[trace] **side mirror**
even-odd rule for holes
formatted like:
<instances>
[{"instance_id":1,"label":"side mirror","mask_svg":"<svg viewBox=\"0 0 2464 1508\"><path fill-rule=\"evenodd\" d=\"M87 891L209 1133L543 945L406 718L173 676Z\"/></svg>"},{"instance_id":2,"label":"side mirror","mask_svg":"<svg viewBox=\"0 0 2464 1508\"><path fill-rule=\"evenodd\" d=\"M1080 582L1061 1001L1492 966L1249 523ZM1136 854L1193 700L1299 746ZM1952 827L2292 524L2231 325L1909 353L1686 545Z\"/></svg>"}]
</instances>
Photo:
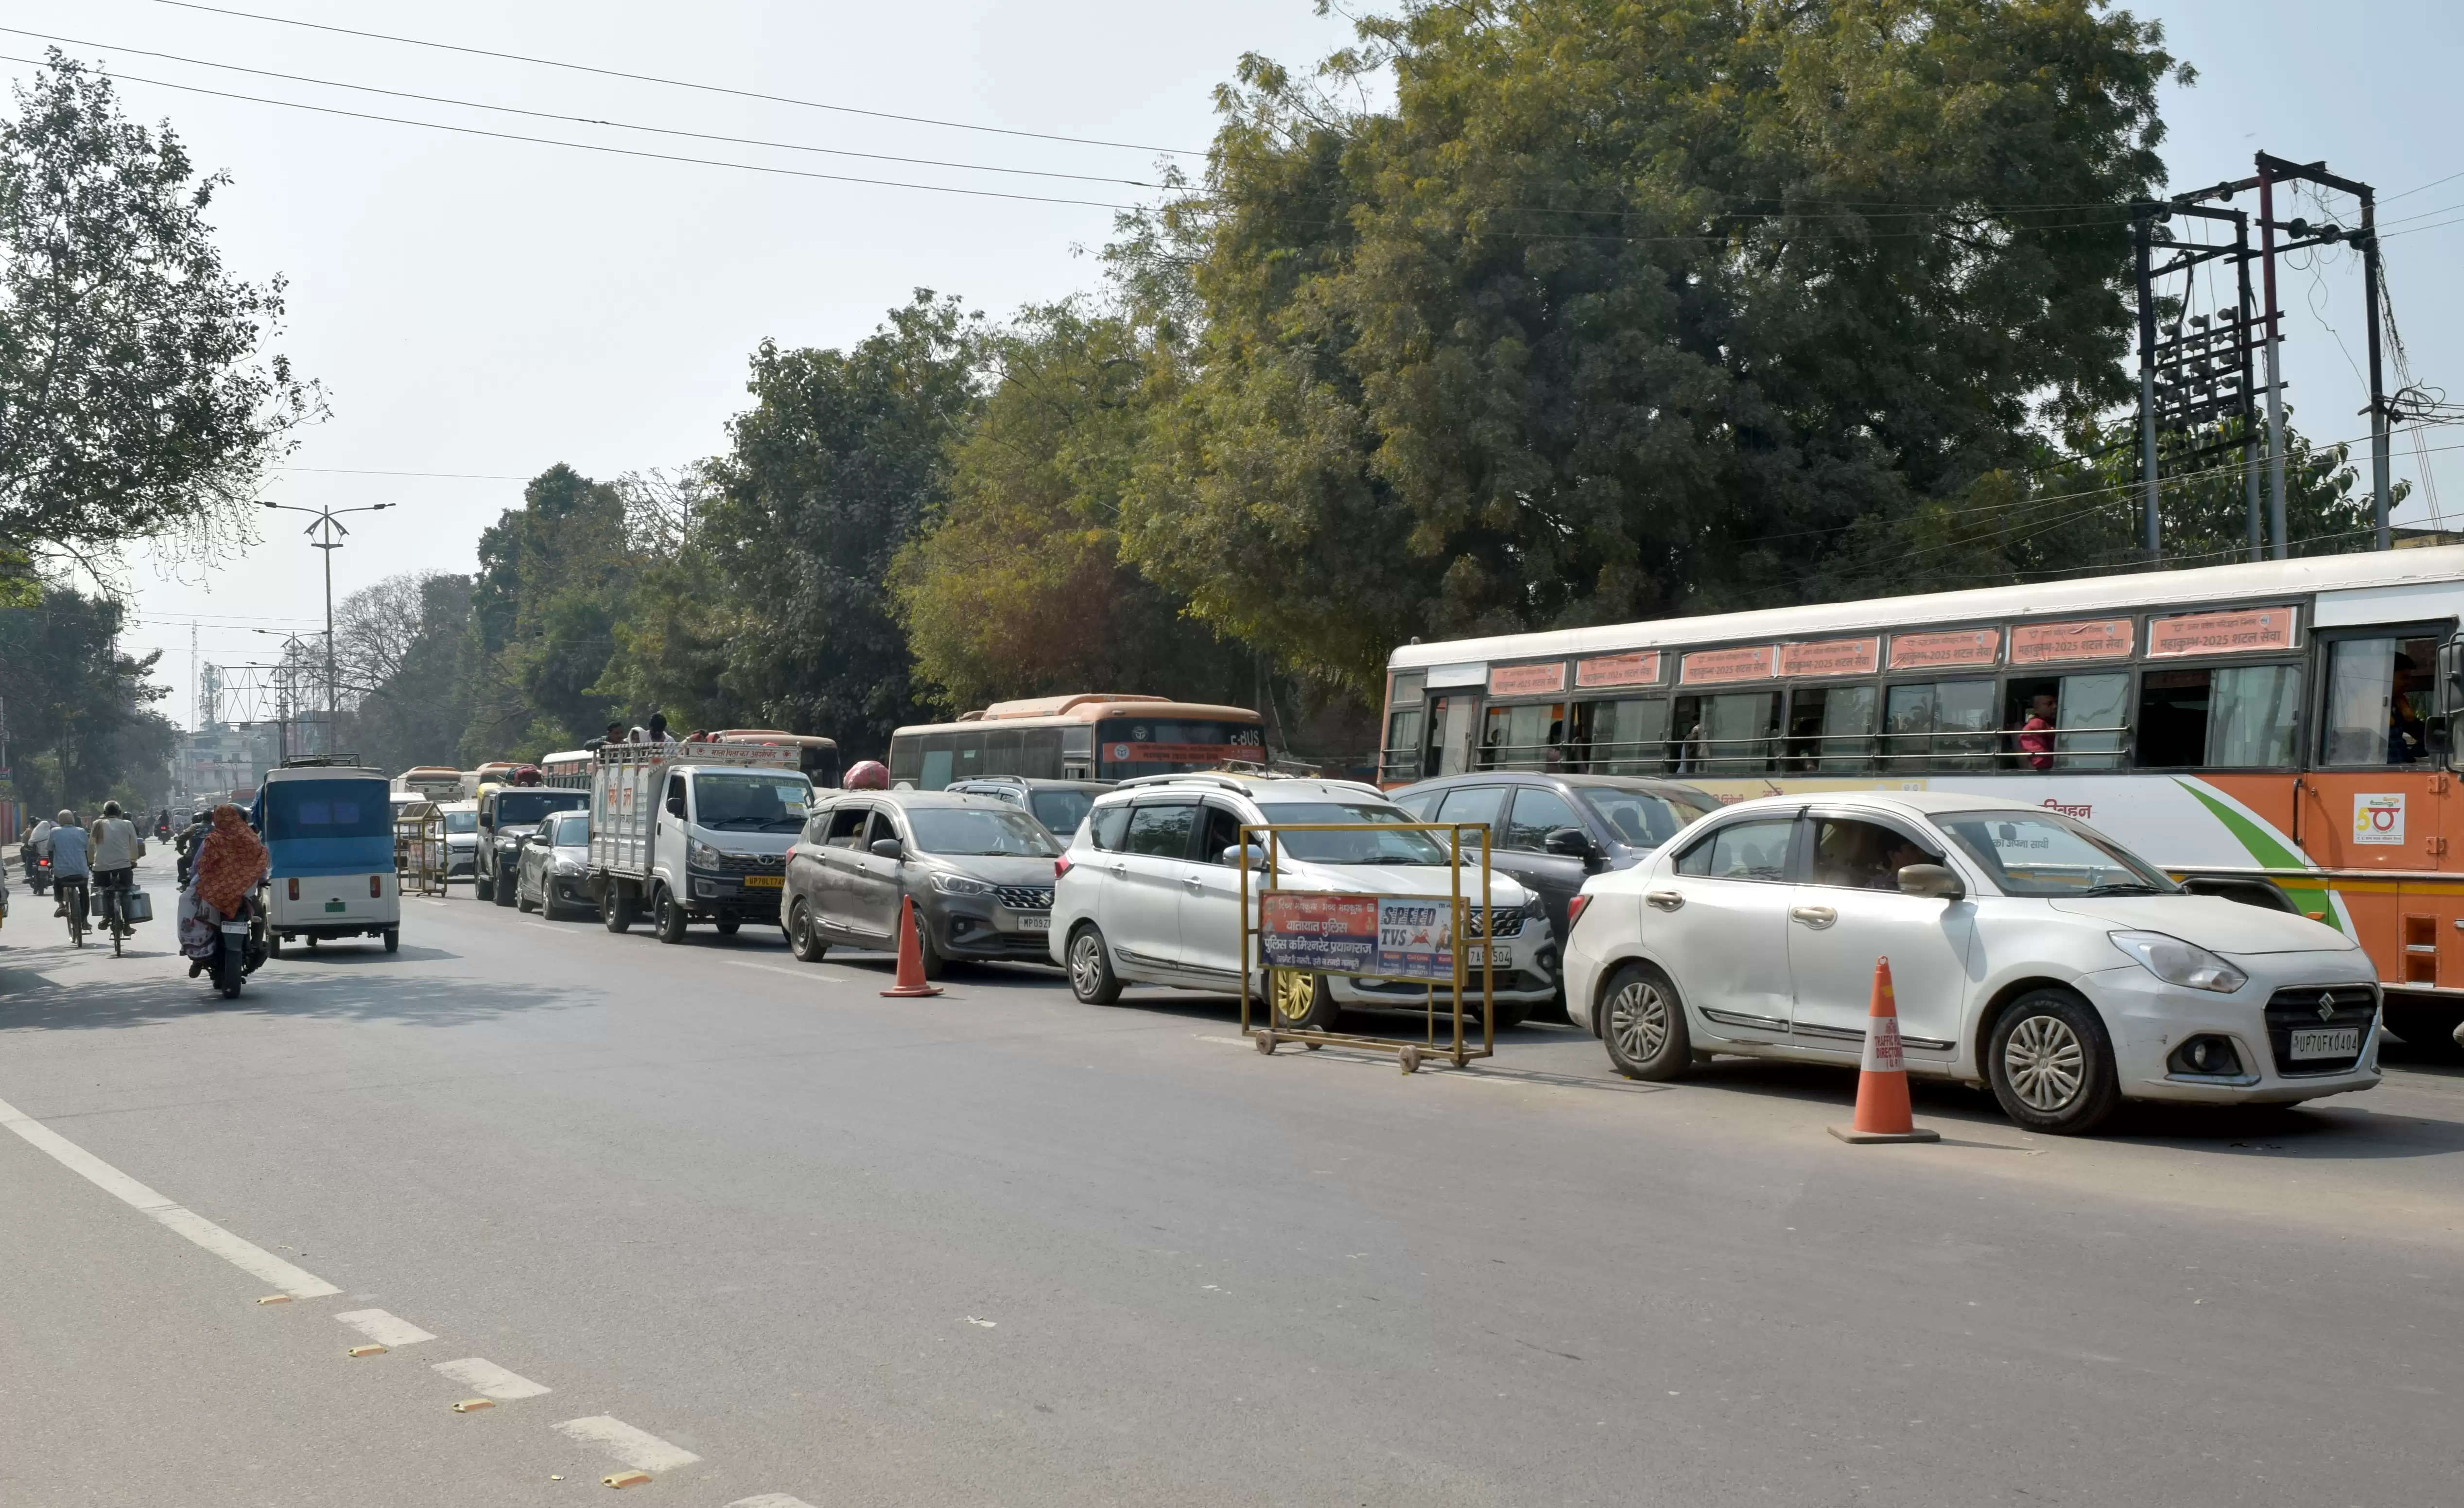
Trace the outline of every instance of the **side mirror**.
<instances>
[{"instance_id":1,"label":"side mirror","mask_svg":"<svg viewBox=\"0 0 2464 1508\"><path fill-rule=\"evenodd\" d=\"M1226 867L1245 867L1252 870L1260 870L1265 868L1266 856L1265 849L1253 844L1244 847L1240 845L1227 846L1221 851L1218 861Z\"/></svg>"},{"instance_id":2,"label":"side mirror","mask_svg":"<svg viewBox=\"0 0 2464 1508\"><path fill-rule=\"evenodd\" d=\"M666 810L670 813L680 818L685 815L685 804L681 795L671 795L667 798L666 805Z\"/></svg>"},{"instance_id":3,"label":"side mirror","mask_svg":"<svg viewBox=\"0 0 2464 1508\"><path fill-rule=\"evenodd\" d=\"M1965 886L1957 875L1946 866L1935 864L1915 864L1903 867L1898 871L1898 881L1902 893L1914 896L1950 900L1957 900L1965 898Z\"/></svg>"},{"instance_id":4,"label":"side mirror","mask_svg":"<svg viewBox=\"0 0 2464 1508\"><path fill-rule=\"evenodd\" d=\"M887 859L903 861L906 852L902 841L895 838L885 838L871 841L869 851L876 856Z\"/></svg>"},{"instance_id":5,"label":"side mirror","mask_svg":"<svg viewBox=\"0 0 2464 1508\"><path fill-rule=\"evenodd\" d=\"M1599 855L1598 846L1589 833L1578 828L1567 827L1551 831L1545 835L1543 843L1544 851L1553 855L1589 859Z\"/></svg>"}]
</instances>

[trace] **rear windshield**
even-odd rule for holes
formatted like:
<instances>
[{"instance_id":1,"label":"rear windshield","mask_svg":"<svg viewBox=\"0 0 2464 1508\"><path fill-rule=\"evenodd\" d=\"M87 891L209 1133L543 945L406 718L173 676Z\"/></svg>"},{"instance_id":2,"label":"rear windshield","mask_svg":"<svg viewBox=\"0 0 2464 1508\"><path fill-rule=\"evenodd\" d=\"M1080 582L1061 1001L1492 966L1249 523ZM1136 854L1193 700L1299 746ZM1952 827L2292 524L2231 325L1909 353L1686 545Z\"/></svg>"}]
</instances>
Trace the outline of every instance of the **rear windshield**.
<instances>
[{"instance_id":1,"label":"rear windshield","mask_svg":"<svg viewBox=\"0 0 2464 1508\"><path fill-rule=\"evenodd\" d=\"M587 798L584 792L556 789L500 790L495 801L494 821L497 827L536 825L550 812L574 809L583 805Z\"/></svg>"},{"instance_id":2,"label":"rear windshield","mask_svg":"<svg viewBox=\"0 0 2464 1508\"><path fill-rule=\"evenodd\" d=\"M266 802L267 838L283 839L391 836L392 810L386 790L375 781L306 780L274 783L269 787Z\"/></svg>"},{"instance_id":3,"label":"rear windshield","mask_svg":"<svg viewBox=\"0 0 2464 1508\"><path fill-rule=\"evenodd\" d=\"M470 833L476 832L476 812L469 810L444 812L446 829L449 833Z\"/></svg>"},{"instance_id":4,"label":"rear windshield","mask_svg":"<svg viewBox=\"0 0 2464 1508\"><path fill-rule=\"evenodd\" d=\"M1694 803L1677 795L1585 786L1577 788L1583 801L1619 842L1635 847L1651 848L1661 846L1684 826L1716 808L1710 805Z\"/></svg>"},{"instance_id":5,"label":"rear windshield","mask_svg":"<svg viewBox=\"0 0 2464 1508\"><path fill-rule=\"evenodd\" d=\"M1009 809L910 808L905 813L917 848L927 853L952 856L985 855L1051 856L1059 852L1042 827L1023 813Z\"/></svg>"},{"instance_id":6,"label":"rear windshield","mask_svg":"<svg viewBox=\"0 0 2464 1508\"><path fill-rule=\"evenodd\" d=\"M1390 804L1364 802L1260 803L1266 823L1277 825L1343 824L1352 831L1283 832L1277 835L1281 851L1298 859L1333 864L1447 865L1447 851L1427 833L1393 829L1418 820L1409 813Z\"/></svg>"},{"instance_id":7,"label":"rear windshield","mask_svg":"<svg viewBox=\"0 0 2464 1508\"><path fill-rule=\"evenodd\" d=\"M1088 791L1067 788L1033 789L1029 795L1029 804L1037 819L1055 834L1067 836L1075 832L1092 805L1093 795Z\"/></svg>"}]
</instances>

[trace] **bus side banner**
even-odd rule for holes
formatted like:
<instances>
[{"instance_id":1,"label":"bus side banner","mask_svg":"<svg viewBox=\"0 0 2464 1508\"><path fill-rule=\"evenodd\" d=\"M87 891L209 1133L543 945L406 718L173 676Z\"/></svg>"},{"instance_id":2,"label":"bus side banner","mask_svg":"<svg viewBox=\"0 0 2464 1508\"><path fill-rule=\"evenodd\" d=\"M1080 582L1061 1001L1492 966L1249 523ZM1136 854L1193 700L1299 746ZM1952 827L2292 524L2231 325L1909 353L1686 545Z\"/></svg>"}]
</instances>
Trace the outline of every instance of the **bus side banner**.
<instances>
[{"instance_id":1,"label":"bus side banner","mask_svg":"<svg viewBox=\"0 0 2464 1508\"><path fill-rule=\"evenodd\" d=\"M1265 757L1262 745L1230 743L1218 744L1108 742L1102 745L1104 757L1113 763L1162 763L1199 765L1240 761L1255 763Z\"/></svg>"}]
</instances>

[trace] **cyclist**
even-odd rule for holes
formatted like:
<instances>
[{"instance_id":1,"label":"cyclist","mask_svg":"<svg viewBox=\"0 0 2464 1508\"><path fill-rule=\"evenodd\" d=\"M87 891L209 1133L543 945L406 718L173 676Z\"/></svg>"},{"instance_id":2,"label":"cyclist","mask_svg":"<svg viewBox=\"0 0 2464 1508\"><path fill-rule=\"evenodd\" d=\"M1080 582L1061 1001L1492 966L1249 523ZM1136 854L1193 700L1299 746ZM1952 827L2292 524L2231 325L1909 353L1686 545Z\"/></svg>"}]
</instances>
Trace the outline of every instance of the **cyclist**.
<instances>
[{"instance_id":1,"label":"cyclist","mask_svg":"<svg viewBox=\"0 0 2464 1508\"><path fill-rule=\"evenodd\" d=\"M100 817L92 824L87 832L96 891L107 894L106 915L115 931L127 931L121 900L132 885L134 865L144 854L144 844L134 824L125 818L117 801L106 801Z\"/></svg>"},{"instance_id":2,"label":"cyclist","mask_svg":"<svg viewBox=\"0 0 2464 1508\"><path fill-rule=\"evenodd\" d=\"M81 923L86 915L90 876L88 832L77 823L74 811L63 808L57 814L55 827L47 838L52 860L54 889L59 898L55 917L68 918L74 890L75 914Z\"/></svg>"}]
</instances>

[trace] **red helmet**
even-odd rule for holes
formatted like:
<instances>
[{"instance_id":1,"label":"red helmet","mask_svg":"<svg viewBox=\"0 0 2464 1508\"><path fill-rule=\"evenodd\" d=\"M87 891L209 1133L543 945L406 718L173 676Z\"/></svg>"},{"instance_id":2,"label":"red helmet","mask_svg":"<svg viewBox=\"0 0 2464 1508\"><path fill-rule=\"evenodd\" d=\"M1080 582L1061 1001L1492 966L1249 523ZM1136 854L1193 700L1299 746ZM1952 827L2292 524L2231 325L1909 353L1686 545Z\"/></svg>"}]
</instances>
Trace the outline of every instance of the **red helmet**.
<instances>
[{"instance_id":1,"label":"red helmet","mask_svg":"<svg viewBox=\"0 0 2464 1508\"><path fill-rule=\"evenodd\" d=\"M843 789L890 789L889 771L879 761L866 760L855 764L846 771L843 781Z\"/></svg>"}]
</instances>

